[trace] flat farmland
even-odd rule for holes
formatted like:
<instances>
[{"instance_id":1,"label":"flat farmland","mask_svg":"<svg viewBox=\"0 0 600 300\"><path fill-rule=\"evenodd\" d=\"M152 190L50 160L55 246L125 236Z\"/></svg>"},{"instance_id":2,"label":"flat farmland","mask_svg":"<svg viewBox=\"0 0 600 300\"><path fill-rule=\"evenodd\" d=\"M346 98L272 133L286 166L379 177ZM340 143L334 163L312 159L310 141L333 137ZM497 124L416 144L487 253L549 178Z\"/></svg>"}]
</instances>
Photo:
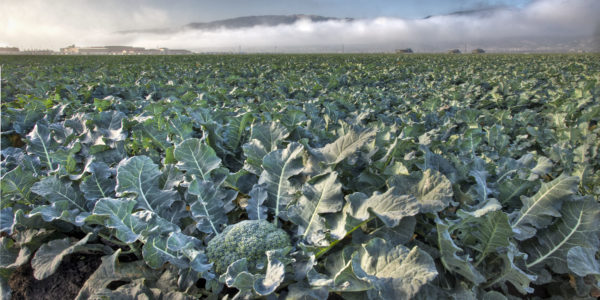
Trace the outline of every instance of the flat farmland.
<instances>
[{"instance_id":1,"label":"flat farmland","mask_svg":"<svg viewBox=\"0 0 600 300\"><path fill-rule=\"evenodd\" d=\"M558 296L586 299L600 296L600 126L600 56L596 54L466 54L374 54L266 55L98 56L1 56L1 122L0 283L3 295L34 297L45 295L74 298L125 297L176 298L221 297L303 299L447 299L508 299ZM86 274L68 289L71 274L85 263ZM45 284L54 287L54 293L41 289Z\"/></svg>"}]
</instances>

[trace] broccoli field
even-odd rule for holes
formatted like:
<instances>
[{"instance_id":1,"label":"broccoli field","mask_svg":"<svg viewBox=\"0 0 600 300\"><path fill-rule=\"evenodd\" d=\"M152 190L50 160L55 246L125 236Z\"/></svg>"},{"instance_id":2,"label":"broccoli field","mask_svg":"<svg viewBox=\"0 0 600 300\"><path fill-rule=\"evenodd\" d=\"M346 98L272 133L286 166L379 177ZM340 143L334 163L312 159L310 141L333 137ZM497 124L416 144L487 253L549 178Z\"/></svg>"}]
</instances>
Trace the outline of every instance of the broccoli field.
<instances>
[{"instance_id":1,"label":"broccoli field","mask_svg":"<svg viewBox=\"0 0 600 300\"><path fill-rule=\"evenodd\" d=\"M2 298L153 299L257 299L547 299L596 299L600 294L600 56L596 54L500 55L329 55L66 56L1 56L1 136L0 285Z\"/></svg>"}]
</instances>

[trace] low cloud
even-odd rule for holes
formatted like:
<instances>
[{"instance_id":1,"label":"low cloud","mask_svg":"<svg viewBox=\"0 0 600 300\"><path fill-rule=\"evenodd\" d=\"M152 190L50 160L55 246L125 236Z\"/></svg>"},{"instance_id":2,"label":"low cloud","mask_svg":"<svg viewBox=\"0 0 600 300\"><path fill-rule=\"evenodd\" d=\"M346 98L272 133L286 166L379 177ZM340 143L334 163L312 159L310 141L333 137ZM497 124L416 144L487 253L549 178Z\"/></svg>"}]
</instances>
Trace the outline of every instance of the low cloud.
<instances>
[{"instance_id":1,"label":"low cloud","mask_svg":"<svg viewBox=\"0 0 600 300\"><path fill-rule=\"evenodd\" d=\"M463 14L450 14L421 19L381 18L345 21L311 22L304 19L293 24L270 27L262 26L240 29L223 29L214 31L182 30L167 34L138 33L120 34L114 32L124 29L174 27L170 18L162 11L142 7L134 17L123 12L113 16L104 15L104 20L95 19L95 24L70 24L40 29L31 29L21 32L12 25L0 30L0 42L19 45L20 41L28 41L24 44L42 47L59 48L73 43L84 46L117 44L147 47L183 48L201 52L216 51L273 52L340 52L368 52L391 51L400 48L411 48L416 51L430 52L443 51L451 48L468 49L480 47L493 51L541 51L598 50L600 0L537 0L519 9L504 7ZM94 15L86 5L86 14Z\"/></svg>"}]
</instances>

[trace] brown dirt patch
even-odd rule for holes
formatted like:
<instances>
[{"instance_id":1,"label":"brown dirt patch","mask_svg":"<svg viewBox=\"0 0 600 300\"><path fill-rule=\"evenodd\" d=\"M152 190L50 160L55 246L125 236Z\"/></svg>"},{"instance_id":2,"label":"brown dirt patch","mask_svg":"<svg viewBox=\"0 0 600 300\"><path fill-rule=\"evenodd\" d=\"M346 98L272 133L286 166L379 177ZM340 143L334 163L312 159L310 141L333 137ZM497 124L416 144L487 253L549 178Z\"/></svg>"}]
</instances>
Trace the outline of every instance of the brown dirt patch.
<instances>
[{"instance_id":1,"label":"brown dirt patch","mask_svg":"<svg viewBox=\"0 0 600 300\"><path fill-rule=\"evenodd\" d=\"M30 264L26 264L16 269L11 276L9 280L9 285L12 292L12 299L46 299L50 300L61 299L74 299L85 282L88 278L98 267L101 263L100 255L93 255L73 254L64 258L56 273L43 280L36 280L33 276L33 271Z\"/></svg>"}]
</instances>

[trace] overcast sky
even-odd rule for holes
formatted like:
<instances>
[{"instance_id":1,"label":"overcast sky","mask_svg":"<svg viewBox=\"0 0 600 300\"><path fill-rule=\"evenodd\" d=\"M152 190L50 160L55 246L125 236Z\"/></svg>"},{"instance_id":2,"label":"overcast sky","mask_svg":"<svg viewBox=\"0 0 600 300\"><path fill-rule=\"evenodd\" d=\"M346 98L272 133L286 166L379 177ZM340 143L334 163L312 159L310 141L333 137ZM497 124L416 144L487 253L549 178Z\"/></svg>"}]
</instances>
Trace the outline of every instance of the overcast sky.
<instances>
[{"instance_id":1,"label":"overcast sky","mask_svg":"<svg viewBox=\"0 0 600 300\"><path fill-rule=\"evenodd\" d=\"M198 50L234 48L262 49L310 46L334 47L340 45L363 47L365 51L398 47L429 48L436 46L440 49L466 43L491 46L494 42L505 43L507 39L515 41L556 39L556 43L575 38L599 36L600 0L490 0L486 1L468 0L388 0L223 0L219 1L197 0L166 1L162 0L0 0L0 46L16 46L22 48L44 48L57 49L73 43L82 46L117 44L150 47L184 48ZM179 27L191 22L204 22L242 16L272 14L312 14L331 17L348 17L360 20L353 22L300 23L269 28L264 27L210 32L188 31L167 35L143 34L115 34L120 30ZM496 7L492 13L484 15L444 15L452 12ZM438 17L422 19L431 15Z\"/></svg>"}]
</instances>

